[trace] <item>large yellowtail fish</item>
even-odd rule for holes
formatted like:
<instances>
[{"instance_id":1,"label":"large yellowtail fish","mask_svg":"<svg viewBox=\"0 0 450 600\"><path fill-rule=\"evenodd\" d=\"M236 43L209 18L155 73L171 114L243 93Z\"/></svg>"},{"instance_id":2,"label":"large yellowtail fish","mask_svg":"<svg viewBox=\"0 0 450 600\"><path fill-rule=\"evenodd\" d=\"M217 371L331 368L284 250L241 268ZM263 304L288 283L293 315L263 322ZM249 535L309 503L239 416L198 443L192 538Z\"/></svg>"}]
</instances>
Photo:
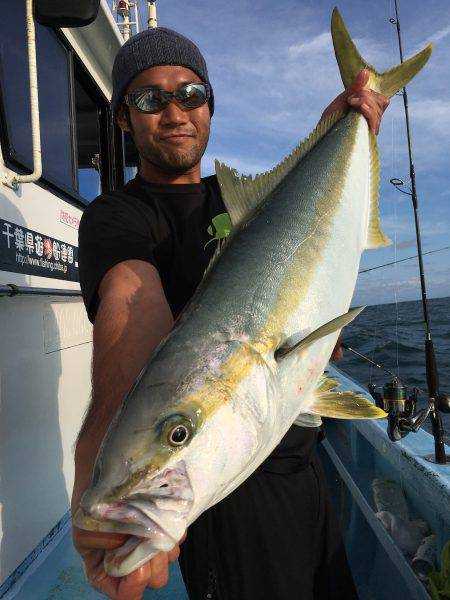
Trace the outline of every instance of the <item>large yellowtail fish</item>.
<instances>
[{"instance_id":1,"label":"large yellowtail fish","mask_svg":"<svg viewBox=\"0 0 450 600\"><path fill-rule=\"evenodd\" d=\"M378 418L386 415L365 398L350 392L333 392L337 384L322 375L341 328L354 318L360 309L349 310L362 252L367 248L377 248L390 242L380 229L378 210L379 165L376 138L361 115L351 110L327 116L295 151L271 171L254 177L239 177L234 170L217 163L217 175L232 224L231 235L169 336L160 344L114 418L97 457L92 484L83 497L74 523L82 528L131 534L127 542L117 550L106 554L105 567L110 576L126 575L159 551L169 551L196 518L239 486L275 448L292 424L316 425L317 415L341 418ZM431 54L430 46L395 69L379 74L361 58L335 8L332 19L333 42L344 85L348 86L362 68L370 70L369 86L389 97L404 86L423 66Z\"/></svg>"}]
</instances>

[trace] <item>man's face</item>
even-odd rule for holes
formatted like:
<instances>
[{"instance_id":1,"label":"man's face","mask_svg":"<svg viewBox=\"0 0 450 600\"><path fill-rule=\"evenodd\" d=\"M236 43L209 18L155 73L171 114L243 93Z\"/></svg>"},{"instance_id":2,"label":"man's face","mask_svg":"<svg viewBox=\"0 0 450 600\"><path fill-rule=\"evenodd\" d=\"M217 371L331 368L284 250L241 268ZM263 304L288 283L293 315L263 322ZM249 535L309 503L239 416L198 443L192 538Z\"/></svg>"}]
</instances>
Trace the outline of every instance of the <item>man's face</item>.
<instances>
[{"instance_id":1,"label":"man's face","mask_svg":"<svg viewBox=\"0 0 450 600\"><path fill-rule=\"evenodd\" d=\"M208 103L191 110L185 110L173 100L165 109L155 114L146 114L141 112L133 106L129 107L131 126L131 133L140 156L144 160L167 172L185 172L197 165L205 151L209 137L210 125L210 115ZM202 81L191 69L180 66L156 66L142 72L134 78L127 88L126 93L149 86L154 86L167 91L175 91L185 83ZM130 130L122 107L119 112L118 119L119 126L125 130Z\"/></svg>"}]
</instances>

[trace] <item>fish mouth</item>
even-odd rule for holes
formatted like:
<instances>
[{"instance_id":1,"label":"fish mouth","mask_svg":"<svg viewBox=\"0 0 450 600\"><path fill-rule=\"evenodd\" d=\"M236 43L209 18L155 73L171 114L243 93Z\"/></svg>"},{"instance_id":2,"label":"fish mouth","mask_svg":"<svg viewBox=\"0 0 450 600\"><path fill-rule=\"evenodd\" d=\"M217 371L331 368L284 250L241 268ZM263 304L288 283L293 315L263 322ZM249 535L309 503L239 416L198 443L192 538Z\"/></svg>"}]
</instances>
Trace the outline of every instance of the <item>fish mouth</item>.
<instances>
[{"instance_id":1,"label":"fish mouth","mask_svg":"<svg viewBox=\"0 0 450 600\"><path fill-rule=\"evenodd\" d=\"M74 524L83 529L128 534L132 536L119 548L105 554L105 567L110 575L119 576L127 574L145 562L159 551L169 552L183 536L187 526L187 519L194 502L194 495L184 462L181 461L174 466L166 468L150 479L141 481L123 500L115 502L95 501L94 490L90 490L82 499L79 510L74 517Z\"/></svg>"}]
</instances>

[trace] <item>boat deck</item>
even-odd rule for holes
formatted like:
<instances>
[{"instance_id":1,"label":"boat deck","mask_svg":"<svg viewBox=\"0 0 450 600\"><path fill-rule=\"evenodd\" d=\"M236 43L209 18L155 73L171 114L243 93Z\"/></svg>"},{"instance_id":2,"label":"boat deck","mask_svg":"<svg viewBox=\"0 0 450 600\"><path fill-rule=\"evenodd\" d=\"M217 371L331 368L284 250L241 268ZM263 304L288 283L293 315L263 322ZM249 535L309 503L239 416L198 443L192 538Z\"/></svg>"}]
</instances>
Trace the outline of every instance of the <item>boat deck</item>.
<instances>
[{"instance_id":1,"label":"boat deck","mask_svg":"<svg viewBox=\"0 0 450 600\"><path fill-rule=\"evenodd\" d=\"M424 600L430 597L415 575L409 561L401 552L375 516L375 509L372 493L372 483L375 478L397 481L404 493L410 510L411 519L418 518L426 520L432 533L436 533L439 552L450 537L450 466L437 465L427 461L426 457L433 453L433 437L424 431L409 435L401 443L393 444L386 438L386 421L332 421L325 423L326 439L318 447L342 529L350 565L361 600L389 600L394 597L404 596L411 600ZM72 546L71 535L71 523L67 512L59 524L0 588L0 598L7 600L94 600L106 597L91 588L85 578L80 558ZM168 585L160 590L148 590L143 597L154 600L184 600L188 598L178 566L171 565ZM351 389L368 395L361 386L333 367L328 374L339 380L343 389Z\"/></svg>"},{"instance_id":2,"label":"boat deck","mask_svg":"<svg viewBox=\"0 0 450 600\"><path fill-rule=\"evenodd\" d=\"M31 564L22 576L6 595L1 600L104 600L106 596L96 591L90 586L85 577L81 559L72 545L71 532L71 521L67 520L64 526L53 539ZM170 566L169 583L165 587L159 590L148 590L142 598L149 600L188 600L179 568L177 563Z\"/></svg>"}]
</instances>

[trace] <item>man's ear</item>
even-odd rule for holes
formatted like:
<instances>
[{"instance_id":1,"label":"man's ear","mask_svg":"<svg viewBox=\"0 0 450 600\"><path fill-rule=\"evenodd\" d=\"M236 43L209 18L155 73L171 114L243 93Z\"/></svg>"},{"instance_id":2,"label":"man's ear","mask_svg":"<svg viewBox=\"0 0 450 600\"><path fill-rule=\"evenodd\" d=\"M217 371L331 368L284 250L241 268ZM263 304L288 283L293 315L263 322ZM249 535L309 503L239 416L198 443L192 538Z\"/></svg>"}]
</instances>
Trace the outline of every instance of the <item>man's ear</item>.
<instances>
[{"instance_id":1,"label":"man's ear","mask_svg":"<svg viewBox=\"0 0 450 600\"><path fill-rule=\"evenodd\" d=\"M122 104L119 108L117 114L117 123L122 130L122 131L126 132L130 132L131 130L129 119L127 116L125 106Z\"/></svg>"}]
</instances>

